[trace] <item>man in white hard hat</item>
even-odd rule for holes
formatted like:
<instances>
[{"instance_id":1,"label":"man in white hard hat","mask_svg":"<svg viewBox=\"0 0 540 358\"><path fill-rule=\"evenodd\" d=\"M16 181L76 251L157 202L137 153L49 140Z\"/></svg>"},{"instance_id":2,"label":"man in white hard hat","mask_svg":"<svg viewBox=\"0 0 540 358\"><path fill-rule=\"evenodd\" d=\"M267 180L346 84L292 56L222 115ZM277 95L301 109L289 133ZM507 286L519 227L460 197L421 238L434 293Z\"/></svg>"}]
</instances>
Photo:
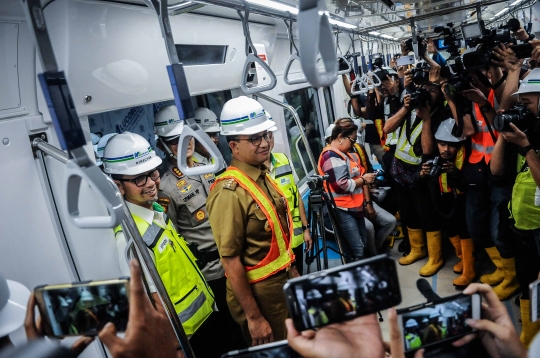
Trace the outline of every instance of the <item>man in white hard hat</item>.
<instances>
[{"instance_id":1,"label":"man in white hard hat","mask_svg":"<svg viewBox=\"0 0 540 358\"><path fill-rule=\"evenodd\" d=\"M514 115L513 121L499 115L494 120L494 125L502 129L494 149L490 168L493 175L500 175L508 168L518 173L512 189L512 194L509 207L512 220L512 239L517 243L516 258L516 274L522 294L520 300L520 306L522 325L521 340L527 347L540 329L540 321L531 322L529 314L530 300L528 287L531 282L535 281L540 270L540 188L540 160L537 153L540 148L540 69L536 68L523 80L518 91L514 93L530 114Z\"/></svg>"},{"instance_id":2,"label":"man in white hard hat","mask_svg":"<svg viewBox=\"0 0 540 358\"><path fill-rule=\"evenodd\" d=\"M224 269L220 262L218 249L211 229L206 202L211 185L215 182L214 174L210 174L191 176L186 175L177 168L178 139L182 132L183 124L177 120L179 118L177 108L173 105L162 108L155 116L155 123L166 122L168 124L155 127L155 131L158 136L158 147L165 152L173 154L168 156L165 171L161 179L158 203L164 208L167 215L172 221L177 229L187 241L192 252L197 259L197 263L214 294L218 310L211 319L214 326L220 327L221 332L215 339L215 346L221 349L220 355L233 350L241 348L243 342L239 326L235 323L230 314L226 299L226 281ZM195 138L191 138L188 147L187 153L180 153L186 156L188 168L205 164L195 162L194 157Z\"/></svg>"},{"instance_id":3,"label":"man in white hard hat","mask_svg":"<svg viewBox=\"0 0 540 358\"><path fill-rule=\"evenodd\" d=\"M288 315L288 311L283 289L288 277L288 271L295 258L291 251L292 219L285 196L267 173L268 168L264 164L270 157L270 139L268 130L274 126L274 122L269 120L262 107L256 100L242 96L228 101L223 108L220 118L222 126L221 134L227 137L233 158L230 166L217 180L208 197L207 204L210 221L227 277L227 301L233 317L241 326L246 341L251 345L257 345L287 338L284 322Z\"/></svg>"},{"instance_id":4,"label":"man in white hard hat","mask_svg":"<svg viewBox=\"0 0 540 358\"><path fill-rule=\"evenodd\" d=\"M30 291L23 285L17 282L6 279L0 270L0 352L5 348L11 347L12 345L9 335L14 332L22 326L25 320L27 303L30 296Z\"/></svg>"},{"instance_id":5,"label":"man in white hard hat","mask_svg":"<svg viewBox=\"0 0 540 358\"><path fill-rule=\"evenodd\" d=\"M411 318L406 321L405 328L405 350L409 350L421 347L422 346L422 342L418 334L419 326L416 320Z\"/></svg>"},{"instance_id":6,"label":"man in white hard hat","mask_svg":"<svg viewBox=\"0 0 540 358\"><path fill-rule=\"evenodd\" d=\"M205 322L213 312L214 296L198 267L195 258L190 251L184 238L178 234L171 221L157 202L160 183L160 175L158 169L162 161L156 154L146 139L137 134L126 132L112 137L105 147L103 160L105 172L111 175L123 196L139 231L155 261L156 268L173 303L187 335L192 336L191 341L197 341L197 335L204 335ZM129 275L128 259L128 244L120 226L114 229L116 236L120 267L123 274ZM150 278L146 275L155 302L159 305L160 301L156 293L156 289ZM207 347L192 345L194 351L202 356L206 356Z\"/></svg>"},{"instance_id":7,"label":"man in white hard hat","mask_svg":"<svg viewBox=\"0 0 540 358\"><path fill-rule=\"evenodd\" d=\"M216 115L211 109L200 107L195 110L195 121L200 125L203 130L212 140L217 147L219 140L220 132L221 128L218 119ZM215 159L211 157L206 148L197 141L195 141L195 151L193 155L193 160L195 163L206 164L213 163ZM220 171L225 169L226 168L221 168Z\"/></svg>"},{"instance_id":8,"label":"man in white hard hat","mask_svg":"<svg viewBox=\"0 0 540 358\"><path fill-rule=\"evenodd\" d=\"M104 150L107 143L113 136L117 135L117 133L109 133L100 138L98 142L94 145L94 150L96 158L96 165L100 167L104 166L103 165L103 160L102 162L103 154Z\"/></svg>"}]
</instances>

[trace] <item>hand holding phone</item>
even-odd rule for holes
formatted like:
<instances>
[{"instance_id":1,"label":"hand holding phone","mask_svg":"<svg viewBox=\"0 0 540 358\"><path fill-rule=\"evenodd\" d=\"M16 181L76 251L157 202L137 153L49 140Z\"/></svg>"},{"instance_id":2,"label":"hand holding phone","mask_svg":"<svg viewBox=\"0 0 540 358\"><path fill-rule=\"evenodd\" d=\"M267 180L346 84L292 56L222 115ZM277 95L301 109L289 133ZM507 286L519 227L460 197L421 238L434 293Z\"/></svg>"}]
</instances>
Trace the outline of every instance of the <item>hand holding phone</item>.
<instances>
[{"instance_id":1,"label":"hand holding phone","mask_svg":"<svg viewBox=\"0 0 540 358\"><path fill-rule=\"evenodd\" d=\"M484 301L482 312L483 319L477 320L469 320L467 324L478 331L478 335L489 356L518 357L523 357L527 356L527 349L522 345L504 304L499 300L492 287L486 284L479 284L473 283L466 288L463 293L469 295L480 294ZM459 347L464 345L476 338L476 334L466 336L453 343L454 346Z\"/></svg>"}]
</instances>

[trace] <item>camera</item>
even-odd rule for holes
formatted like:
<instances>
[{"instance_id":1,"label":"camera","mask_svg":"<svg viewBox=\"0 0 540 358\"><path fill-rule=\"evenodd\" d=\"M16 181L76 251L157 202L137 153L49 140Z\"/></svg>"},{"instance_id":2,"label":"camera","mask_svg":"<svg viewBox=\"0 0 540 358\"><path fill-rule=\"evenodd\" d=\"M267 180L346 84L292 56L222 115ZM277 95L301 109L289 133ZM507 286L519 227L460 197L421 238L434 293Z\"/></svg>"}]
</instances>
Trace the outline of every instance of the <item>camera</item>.
<instances>
[{"instance_id":1,"label":"camera","mask_svg":"<svg viewBox=\"0 0 540 358\"><path fill-rule=\"evenodd\" d=\"M372 55L372 64L373 64L375 68L381 69L384 65L383 54L379 53L376 53Z\"/></svg>"},{"instance_id":2,"label":"camera","mask_svg":"<svg viewBox=\"0 0 540 358\"><path fill-rule=\"evenodd\" d=\"M418 57L423 58L427 48L426 42L421 38L420 37L416 40L418 40ZM414 51L412 40L412 38L410 38L403 43L403 47L407 52L411 52Z\"/></svg>"},{"instance_id":3,"label":"camera","mask_svg":"<svg viewBox=\"0 0 540 358\"><path fill-rule=\"evenodd\" d=\"M519 129L525 133L531 126L531 121L536 120L536 116L531 112L523 105L517 105L501 114L497 114L493 120L493 127L498 131L512 131L509 123L512 123Z\"/></svg>"},{"instance_id":4,"label":"camera","mask_svg":"<svg viewBox=\"0 0 540 358\"><path fill-rule=\"evenodd\" d=\"M430 177L434 178L438 178L441 175L442 171L442 166L448 161L438 156L431 160L429 160L425 163L431 165L430 176Z\"/></svg>"},{"instance_id":5,"label":"camera","mask_svg":"<svg viewBox=\"0 0 540 358\"><path fill-rule=\"evenodd\" d=\"M416 66L410 70L411 73L413 78L412 80L415 85L419 86L427 84L429 81L429 75L430 67L427 62L423 61L419 61Z\"/></svg>"},{"instance_id":6,"label":"camera","mask_svg":"<svg viewBox=\"0 0 540 358\"><path fill-rule=\"evenodd\" d=\"M315 190L318 189L322 190L323 188L323 182L329 178L329 176L327 175L316 175L314 174L308 177L308 185L311 190Z\"/></svg>"},{"instance_id":7,"label":"camera","mask_svg":"<svg viewBox=\"0 0 540 358\"><path fill-rule=\"evenodd\" d=\"M459 56L459 52L460 42L456 36L456 30L453 26L453 23L447 23L446 27L442 26L438 26L434 28L434 32L439 33L443 35L443 43L446 48L446 51L453 57Z\"/></svg>"},{"instance_id":8,"label":"camera","mask_svg":"<svg viewBox=\"0 0 540 358\"><path fill-rule=\"evenodd\" d=\"M417 88L415 92L411 94L410 102L409 103L409 107L412 109L416 109L425 106L426 102L430 101L430 96L428 92L424 89L420 88Z\"/></svg>"},{"instance_id":9,"label":"camera","mask_svg":"<svg viewBox=\"0 0 540 358\"><path fill-rule=\"evenodd\" d=\"M511 42L515 44L515 39L511 38L511 33L507 25L496 29L489 30L485 29L484 22L482 21L477 23L483 36L472 38L466 38L468 44L471 49L462 55L462 60L465 70L473 70L486 68L490 64L492 57L492 51L501 43L505 44Z\"/></svg>"}]
</instances>

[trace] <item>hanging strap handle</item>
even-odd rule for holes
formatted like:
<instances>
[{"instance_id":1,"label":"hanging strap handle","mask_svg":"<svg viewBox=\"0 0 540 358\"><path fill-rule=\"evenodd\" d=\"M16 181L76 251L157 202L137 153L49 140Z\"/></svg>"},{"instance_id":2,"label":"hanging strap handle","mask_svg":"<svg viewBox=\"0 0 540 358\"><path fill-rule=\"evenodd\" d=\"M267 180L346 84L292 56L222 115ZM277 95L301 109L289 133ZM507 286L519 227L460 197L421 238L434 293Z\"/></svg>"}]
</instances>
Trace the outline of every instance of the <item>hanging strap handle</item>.
<instances>
[{"instance_id":1,"label":"hanging strap handle","mask_svg":"<svg viewBox=\"0 0 540 358\"><path fill-rule=\"evenodd\" d=\"M293 34L293 22L292 15L289 11L289 22L285 18L284 21L286 26L290 44L290 53L291 55L287 62L285 69L284 76L284 82L289 85L299 84L309 82L305 76L297 79L289 79L289 72L294 61L300 61L300 58L298 54L298 49L294 41Z\"/></svg>"},{"instance_id":2,"label":"hanging strap handle","mask_svg":"<svg viewBox=\"0 0 540 358\"><path fill-rule=\"evenodd\" d=\"M274 73L265 61L258 57L256 49L252 41L249 28L249 20L250 6L248 2L244 0L242 0L244 4L244 15L239 9L237 12L242 22L244 36L246 40L245 50L246 56L246 61L242 73L242 78L240 86L242 90L245 94L254 94L271 90L277 85L277 79ZM247 80L251 67L252 63L258 64L266 71L270 78L270 82L268 85L256 86L248 85Z\"/></svg>"},{"instance_id":3,"label":"hanging strap handle","mask_svg":"<svg viewBox=\"0 0 540 358\"><path fill-rule=\"evenodd\" d=\"M323 87L332 85L337 80L338 68L336 58L336 50L332 34L332 30L323 0L299 0L299 7L298 19L300 50L300 57L303 71L311 85L315 87ZM317 67L317 56L319 52L324 63L325 71L320 71ZM319 10L323 12L321 16Z\"/></svg>"},{"instance_id":4,"label":"hanging strap handle","mask_svg":"<svg viewBox=\"0 0 540 358\"><path fill-rule=\"evenodd\" d=\"M86 142L80 121L63 71L59 71L51 41L48 32L40 0L23 0L23 5L30 29L30 33L34 36L35 44L45 72L37 75L62 149L68 151L70 159L66 168L67 184L66 207L70 218L74 225L80 228L112 228L120 224L123 218L123 207L121 199L116 194L102 174L101 170L97 168L84 149ZM105 205L108 211L109 216L89 216L81 217L79 209L79 192L83 180L87 183Z\"/></svg>"},{"instance_id":5,"label":"hanging strap handle","mask_svg":"<svg viewBox=\"0 0 540 358\"><path fill-rule=\"evenodd\" d=\"M157 13L162 33L165 43L170 63L166 68L170 81L175 103L179 116L184 122L184 128L179 140L179 145L180 153L186 153L192 136L205 148L214 160L210 160L208 165L200 166L188 167L186 155L177 155L177 165L180 171L186 175L193 176L215 173L225 166L223 157L218 149L211 139L195 121L194 116L194 110L183 65L179 60L168 15L168 11L167 0L145 0L145 3Z\"/></svg>"}]
</instances>

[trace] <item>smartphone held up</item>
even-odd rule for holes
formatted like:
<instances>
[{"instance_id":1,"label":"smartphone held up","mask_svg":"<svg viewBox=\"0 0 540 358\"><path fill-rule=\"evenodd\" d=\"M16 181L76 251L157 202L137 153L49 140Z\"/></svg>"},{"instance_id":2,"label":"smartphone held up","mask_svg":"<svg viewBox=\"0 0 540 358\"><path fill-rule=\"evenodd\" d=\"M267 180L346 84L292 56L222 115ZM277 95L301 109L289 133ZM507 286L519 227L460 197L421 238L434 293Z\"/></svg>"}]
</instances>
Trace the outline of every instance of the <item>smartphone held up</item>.
<instances>
[{"instance_id":1,"label":"smartphone held up","mask_svg":"<svg viewBox=\"0 0 540 358\"><path fill-rule=\"evenodd\" d=\"M341 322L377 312L398 305L401 301L401 296L396 268L395 260L387 255L381 255L373 258L352 263L335 268L313 273L302 277L289 280L284 287L291 317L297 330L301 331L318 328L329 324Z\"/></svg>"}]
</instances>

